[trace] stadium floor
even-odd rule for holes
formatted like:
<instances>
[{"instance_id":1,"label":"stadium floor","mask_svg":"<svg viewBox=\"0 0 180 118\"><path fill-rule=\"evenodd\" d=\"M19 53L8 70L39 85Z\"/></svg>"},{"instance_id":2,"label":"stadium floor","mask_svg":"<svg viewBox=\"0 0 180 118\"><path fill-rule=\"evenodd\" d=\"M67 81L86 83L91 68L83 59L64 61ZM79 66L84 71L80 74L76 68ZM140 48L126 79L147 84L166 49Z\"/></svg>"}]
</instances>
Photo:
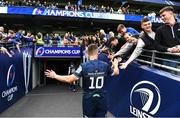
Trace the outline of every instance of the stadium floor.
<instances>
[{"instance_id":1,"label":"stadium floor","mask_svg":"<svg viewBox=\"0 0 180 118\"><path fill-rule=\"evenodd\" d=\"M39 87L38 87L24 97L8 109L2 113L1 112L0 117L81 117L82 115L82 103L81 105L82 97L82 92L80 89L76 92L73 92L68 89L68 86L62 85L45 85L47 86Z\"/></svg>"},{"instance_id":2,"label":"stadium floor","mask_svg":"<svg viewBox=\"0 0 180 118\"><path fill-rule=\"evenodd\" d=\"M79 87L76 93L69 90L67 85L57 85L53 84L55 85L47 85L42 87L38 87L36 88L9 108L7 110L0 114L0 117L82 117L82 91ZM112 116L109 112L107 117L111 117Z\"/></svg>"}]
</instances>

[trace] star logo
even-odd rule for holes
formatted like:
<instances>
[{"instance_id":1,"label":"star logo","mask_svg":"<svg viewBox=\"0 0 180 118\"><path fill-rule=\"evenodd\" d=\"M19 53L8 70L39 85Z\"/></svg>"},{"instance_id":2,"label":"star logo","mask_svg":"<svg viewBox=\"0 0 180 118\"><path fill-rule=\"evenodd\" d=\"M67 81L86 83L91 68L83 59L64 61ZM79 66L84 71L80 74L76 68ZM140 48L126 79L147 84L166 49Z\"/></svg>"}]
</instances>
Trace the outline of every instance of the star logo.
<instances>
[{"instance_id":1,"label":"star logo","mask_svg":"<svg viewBox=\"0 0 180 118\"><path fill-rule=\"evenodd\" d=\"M37 12L37 14L42 14L42 10L38 9Z\"/></svg>"}]
</instances>

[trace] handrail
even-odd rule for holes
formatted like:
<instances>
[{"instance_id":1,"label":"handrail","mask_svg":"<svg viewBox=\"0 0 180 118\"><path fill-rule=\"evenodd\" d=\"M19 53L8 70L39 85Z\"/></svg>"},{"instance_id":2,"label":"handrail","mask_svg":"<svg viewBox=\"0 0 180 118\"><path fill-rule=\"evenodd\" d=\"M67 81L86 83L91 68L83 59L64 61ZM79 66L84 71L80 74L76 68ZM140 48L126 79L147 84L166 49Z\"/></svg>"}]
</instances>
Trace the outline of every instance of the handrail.
<instances>
[{"instance_id":1,"label":"handrail","mask_svg":"<svg viewBox=\"0 0 180 118\"><path fill-rule=\"evenodd\" d=\"M153 58L159 60L167 61L180 64L180 62L178 61L171 60L162 58L156 57ZM151 58L151 56L143 55L143 54L140 56Z\"/></svg>"},{"instance_id":2,"label":"handrail","mask_svg":"<svg viewBox=\"0 0 180 118\"><path fill-rule=\"evenodd\" d=\"M159 53L160 54L164 54L171 55L180 56L180 53L174 53L166 52L162 52L155 50L151 50L143 49L143 51L150 52Z\"/></svg>"},{"instance_id":3,"label":"handrail","mask_svg":"<svg viewBox=\"0 0 180 118\"><path fill-rule=\"evenodd\" d=\"M176 65L180 65L180 53L175 53L165 52L161 52L154 50L147 50L143 49L144 52L149 52L152 54L150 55L141 54L140 57L145 57L149 59L147 60L138 58L137 60L136 58L136 61L150 65L152 67L159 67L163 69L167 69L167 70L175 72L175 74L179 74L180 72L180 67L176 68L178 67L173 67L163 64L162 61L169 63L175 64ZM157 54L165 55L162 57L166 57L168 55L169 57L169 55L174 57L178 57L174 59L178 59L176 60L170 60L172 59L158 57ZM160 62L157 62L157 60L162 62L158 63Z\"/></svg>"},{"instance_id":4,"label":"handrail","mask_svg":"<svg viewBox=\"0 0 180 118\"><path fill-rule=\"evenodd\" d=\"M172 67L160 64L156 63L154 63L152 64L158 67L159 67L170 70L175 71L180 73L180 69L179 69ZM151 62L140 59L135 59L138 61L143 63L150 64L151 66L152 63Z\"/></svg>"}]
</instances>

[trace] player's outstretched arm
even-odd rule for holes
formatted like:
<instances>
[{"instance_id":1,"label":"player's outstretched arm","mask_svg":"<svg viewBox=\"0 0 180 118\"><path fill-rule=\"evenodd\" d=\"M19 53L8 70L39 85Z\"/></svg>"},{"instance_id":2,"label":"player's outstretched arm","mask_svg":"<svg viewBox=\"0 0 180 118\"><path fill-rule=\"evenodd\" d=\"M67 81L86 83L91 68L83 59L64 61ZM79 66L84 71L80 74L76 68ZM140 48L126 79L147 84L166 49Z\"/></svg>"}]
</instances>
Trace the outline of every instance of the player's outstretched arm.
<instances>
[{"instance_id":1,"label":"player's outstretched arm","mask_svg":"<svg viewBox=\"0 0 180 118\"><path fill-rule=\"evenodd\" d=\"M118 65L119 61L115 58L112 62L113 68L113 75L119 75L119 70Z\"/></svg>"},{"instance_id":2,"label":"player's outstretched arm","mask_svg":"<svg viewBox=\"0 0 180 118\"><path fill-rule=\"evenodd\" d=\"M66 75L60 76L62 75L58 75L52 70L46 70L45 72L45 76L50 78L58 80L63 82L70 83L71 83L75 81L79 79L73 74L71 75Z\"/></svg>"}]
</instances>

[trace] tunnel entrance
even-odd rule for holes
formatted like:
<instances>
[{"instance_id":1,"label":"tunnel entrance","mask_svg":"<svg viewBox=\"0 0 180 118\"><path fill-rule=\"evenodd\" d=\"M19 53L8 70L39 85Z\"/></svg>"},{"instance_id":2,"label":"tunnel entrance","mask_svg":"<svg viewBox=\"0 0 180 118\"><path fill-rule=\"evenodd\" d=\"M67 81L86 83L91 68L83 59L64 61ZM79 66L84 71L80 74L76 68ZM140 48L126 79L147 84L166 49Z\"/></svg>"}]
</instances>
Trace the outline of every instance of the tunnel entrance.
<instances>
[{"instance_id":1,"label":"tunnel entrance","mask_svg":"<svg viewBox=\"0 0 180 118\"><path fill-rule=\"evenodd\" d=\"M70 65L71 61L69 59L68 61L62 60L48 60L46 63L46 69L52 70L51 69L55 71L57 74L62 75L67 75L68 73L68 68ZM53 79L46 78L46 84L55 84L62 83L58 81Z\"/></svg>"},{"instance_id":2,"label":"tunnel entrance","mask_svg":"<svg viewBox=\"0 0 180 118\"><path fill-rule=\"evenodd\" d=\"M45 60L39 60L39 64L40 68L39 66L40 77L39 75L40 80L39 84L40 86L49 85L56 85L60 84L64 85L68 85L68 84L61 82L57 81L59 80L52 79L45 77L44 72L47 69L52 70L50 69L54 70L57 74L62 75L68 75L68 72L70 64L72 64L73 63L76 69L79 67L80 63L80 59L47 59Z\"/></svg>"}]
</instances>

